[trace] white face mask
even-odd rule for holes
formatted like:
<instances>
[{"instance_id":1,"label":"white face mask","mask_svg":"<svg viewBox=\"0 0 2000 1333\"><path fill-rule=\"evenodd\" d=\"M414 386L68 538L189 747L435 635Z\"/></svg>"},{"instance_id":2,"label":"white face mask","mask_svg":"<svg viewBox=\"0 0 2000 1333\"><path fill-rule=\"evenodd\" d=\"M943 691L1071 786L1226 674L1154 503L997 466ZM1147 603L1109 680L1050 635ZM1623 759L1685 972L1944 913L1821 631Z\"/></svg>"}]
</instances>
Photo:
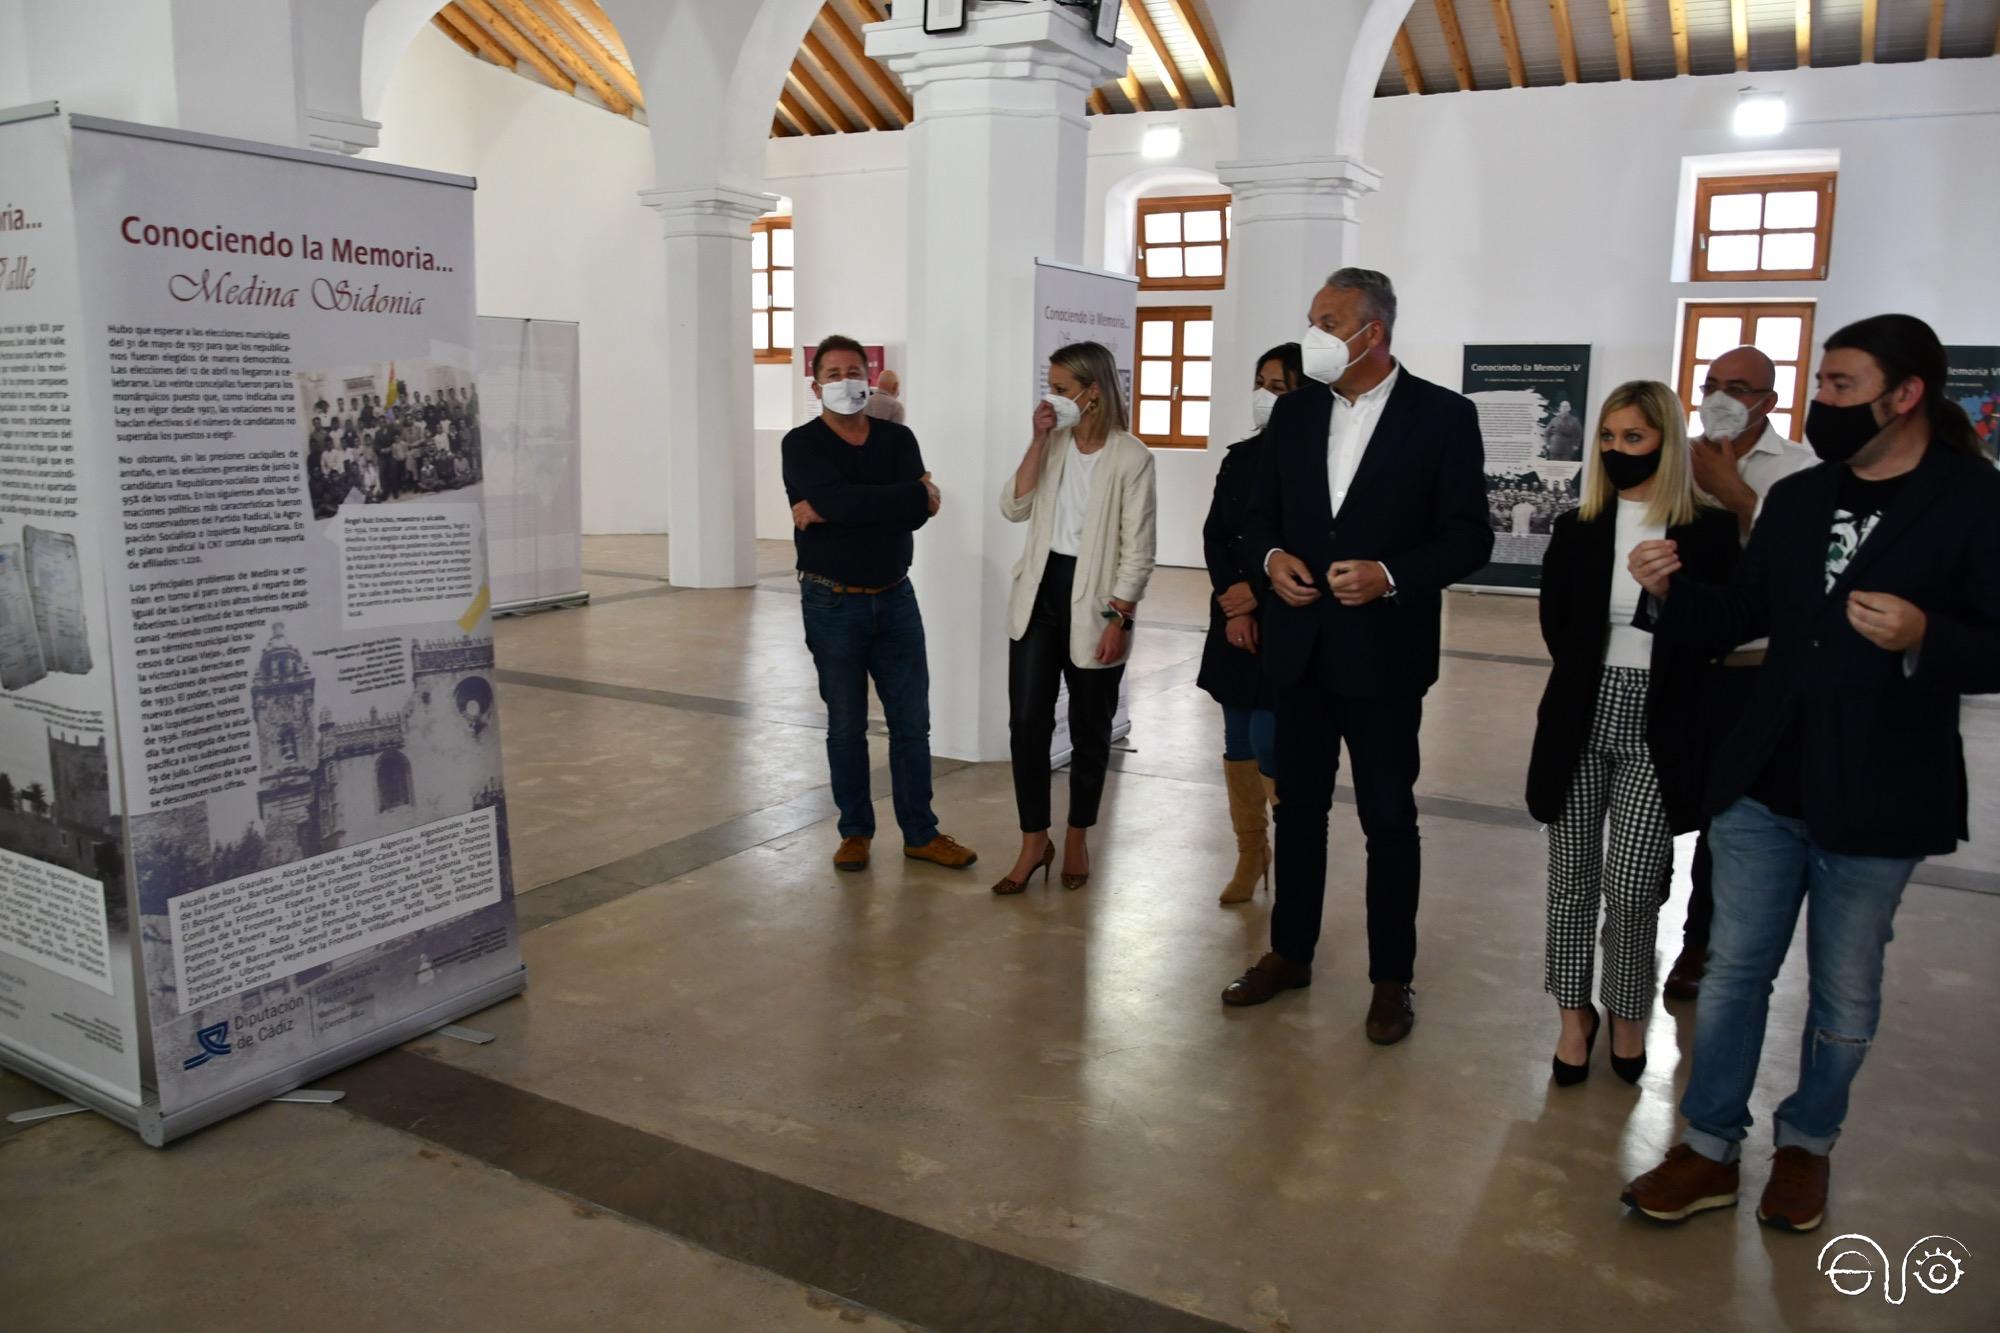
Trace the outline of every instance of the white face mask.
<instances>
[{"instance_id":1,"label":"white face mask","mask_svg":"<svg viewBox=\"0 0 2000 1333\"><path fill-rule=\"evenodd\" d=\"M1262 432L1267 426L1278 395L1267 388L1258 388L1253 391L1251 402L1251 415L1255 429Z\"/></svg>"},{"instance_id":2,"label":"white face mask","mask_svg":"<svg viewBox=\"0 0 2000 1333\"><path fill-rule=\"evenodd\" d=\"M1311 325L1301 341L1303 368L1306 375L1316 380L1330 384L1338 380L1351 365L1349 341ZM1351 338L1367 330L1366 325Z\"/></svg>"},{"instance_id":3,"label":"white face mask","mask_svg":"<svg viewBox=\"0 0 2000 1333\"><path fill-rule=\"evenodd\" d=\"M1044 396L1043 401L1049 404L1056 415L1057 429L1073 429L1081 419L1082 411L1076 401L1053 391Z\"/></svg>"},{"instance_id":4,"label":"white face mask","mask_svg":"<svg viewBox=\"0 0 2000 1333\"><path fill-rule=\"evenodd\" d=\"M1705 438L1732 441L1739 437L1747 427L1751 414L1750 409L1732 395L1719 391L1705 396L1697 407Z\"/></svg>"},{"instance_id":5,"label":"white face mask","mask_svg":"<svg viewBox=\"0 0 2000 1333\"><path fill-rule=\"evenodd\" d=\"M844 379L821 384L820 388L822 404L829 410L839 415L851 415L861 412L871 393L865 379Z\"/></svg>"}]
</instances>

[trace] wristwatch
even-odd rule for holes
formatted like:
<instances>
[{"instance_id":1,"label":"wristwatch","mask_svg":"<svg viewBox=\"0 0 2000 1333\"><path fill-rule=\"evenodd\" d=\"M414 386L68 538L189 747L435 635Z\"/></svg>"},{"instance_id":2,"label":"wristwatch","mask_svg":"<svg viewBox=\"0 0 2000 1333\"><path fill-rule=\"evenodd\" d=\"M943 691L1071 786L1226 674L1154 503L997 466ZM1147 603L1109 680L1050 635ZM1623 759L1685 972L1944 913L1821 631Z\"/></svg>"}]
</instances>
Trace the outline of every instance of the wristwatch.
<instances>
[{"instance_id":1,"label":"wristwatch","mask_svg":"<svg viewBox=\"0 0 2000 1333\"><path fill-rule=\"evenodd\" d=\"M1135 625L1135 621L1133 617L1117 610L1114 606L1107 606L1101 613L1101 618L1107 621L1120 621L1125 631L1131 631Z\"/></svg>"}]
</instances>

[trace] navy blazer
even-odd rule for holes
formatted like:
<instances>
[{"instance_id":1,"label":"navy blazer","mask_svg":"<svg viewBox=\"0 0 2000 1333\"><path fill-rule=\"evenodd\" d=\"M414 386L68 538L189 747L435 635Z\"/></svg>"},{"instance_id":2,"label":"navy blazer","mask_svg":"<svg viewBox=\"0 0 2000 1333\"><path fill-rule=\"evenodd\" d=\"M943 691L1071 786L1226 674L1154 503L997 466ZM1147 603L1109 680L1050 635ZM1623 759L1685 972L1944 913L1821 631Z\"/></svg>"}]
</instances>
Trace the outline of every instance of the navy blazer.
<instances>
[{"instance_id":1,"label":"navy blazer","mask_svg":"<svg viewBox=\"0 0 2000 1333\"><path fill-rule=\"evenodd\" d=\"M1906 858L1950 853L1967 834L1967 788L1959 723L1961 694L2000 692L2000 475L1989 460L1952 452L1934 442L1831 589L1825 582L1828 537L1844 465L1824 464L1783 479L1769 492L1736 575L1725 587L1675 574L1656 634L1687 637L1709 652L1768 634L1771 646L1744 719L1723 740L1708 777L1705 806L1711 816L1726 809L1755 785L1795 717L1802 724L1802 810L1811 836L1820 847L1842 854ZM1854 630L1845 616L1848 594L1856 590L1890 593L1921 607L1929 623L1912 672L1905 669L1905 655L1881 649Z\"/></svg>"},{"instance_id":2,"label":"navy blazer","mask_svg":"<svg viewBox=\"0 0 2000 1333\"><path fill-rule=\"evenodd\" d=\"M1269 679L1280 685L1298 683L1312 666L1324 687L1359 699L1420 695L1438 678L1442 592L1487 564L1494 538L1487 506L1482 440L1474 405L1466 398L1415 376L1405 366L1389 395L1339 514L1332 513L1328 469L1328 439L1335 399L1329 387L1316 381L1281 397L1275 406L1243 541L1258 562L1274 547L1304 560L1323 596L1307 608L1291 608L1274 594L1264 601L1261 653ZM1336 560L1376 560L1387 566L1398 594L1358 607L1341 607L1327 586L1327 571Z\"/></svg>"}]
</instances>

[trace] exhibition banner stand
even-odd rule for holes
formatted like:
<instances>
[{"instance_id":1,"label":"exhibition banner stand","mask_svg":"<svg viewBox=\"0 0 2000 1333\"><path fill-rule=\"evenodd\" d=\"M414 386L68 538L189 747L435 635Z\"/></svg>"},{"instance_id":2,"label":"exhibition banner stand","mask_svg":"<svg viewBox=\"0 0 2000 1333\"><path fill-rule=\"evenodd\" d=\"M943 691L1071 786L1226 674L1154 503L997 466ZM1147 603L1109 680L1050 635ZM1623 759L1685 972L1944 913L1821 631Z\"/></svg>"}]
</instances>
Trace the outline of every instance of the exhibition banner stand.
<instances>
[{"instance_id":1,"label":"exhibition banner stand","mask_svg":"<svg viewBox=\"0 0 2000 1333\"><path fill-rule=\"evenodd\" d=\"M1582 463L1588 440L1589 345L1548 344L1465 345L1461 390L1476 406L1483 441L1489 510L1496 541L1490 563L1467 580L1465 587L1530 594L1539 587L1542 563L1556 517L1579 504Z\"/></svg>"},{"instance_id":2,"label":"exhibition banner stand","mask_svg":"<svg viewBox=\"0 0 2000 1333\"><path fill-rule=\"evenodd\" d=\"M494 614L501 615L589 603L582 582L580 456L579 326L573 322L480 316L477 325L484 499Z\"/></svg>"},{"instance_id":3,"label":"exhibition banner stand","mask_svg":"<svg viewBox=\"0 0 2000 1333\"><path fill-rule=\"evenodd\" d=\"M1048 393L1049 358L1064 345L1094 340L1108 348L1120 370L1122 392L1130 410L1136 352L1136 297L1139 280L1134 276L1037 258L1035 276L1036 309L1033 402ZM1067 684L1059 687L1052 744L1051 766L1059 768L1070 760L1071 748ZM1121 684L1112 735L1114 741L1128 736L1131 728L1128 674Z\"/></svg>"},{"instance_id":4,"label":"exhibition banner stand","mask_svg":"<svg viewBox=\"0 0 2000 1333\"><path fill-rule=\"evenodd\" d=\"M522 989L494 696L478 394L473 377L472 182L352 159L76 116L47 105L0 118L0 840L0 1062L163 1143Z\"/></svg>"}]
</instances>

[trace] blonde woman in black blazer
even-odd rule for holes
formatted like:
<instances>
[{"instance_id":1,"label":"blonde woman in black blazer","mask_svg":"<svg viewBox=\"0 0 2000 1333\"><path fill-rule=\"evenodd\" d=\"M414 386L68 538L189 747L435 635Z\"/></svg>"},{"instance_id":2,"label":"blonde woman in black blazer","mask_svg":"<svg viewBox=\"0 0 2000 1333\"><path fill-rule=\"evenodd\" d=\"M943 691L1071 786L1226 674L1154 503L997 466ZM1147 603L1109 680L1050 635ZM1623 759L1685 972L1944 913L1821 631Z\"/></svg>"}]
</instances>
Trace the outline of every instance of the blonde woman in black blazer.
<instances>
[{"instance_id":1,"label":"blonde woman in black blazer","mask_svg":"<svg viewBox=\"0 0 2000 1333\"><path fill-rule=\"evenodd\" d=\"M1561 1009L1562 1031L1552 1065L1555 1082L1567 1086L1583 1081L1602 1019L1589 1000L1601 905L1607 922L1601 997L1612 1017L1612 1067L1633 1084L1645 1068L1645 1032L1654 997L1654 953L1661 878L1671 863L1673 834L1698 826L1702 751L1695 709L1705 664L1698 656L1673 656L1653 637L1650 601L1627 568L1631 549L1643 540L1674 540L1686 567L1709 579L1725 578L1738 555L1737 521L1694 490L1682 403L1663 383L1641 380L1619 386L1604 402L1594 446L1586 450L1582 504L1557 520L1543 566L1540 608L1541 629L1554 663L1540 706L1526 794L1531 814L1550 826L1546 988Z\"/></svg>"}]
</instances>

